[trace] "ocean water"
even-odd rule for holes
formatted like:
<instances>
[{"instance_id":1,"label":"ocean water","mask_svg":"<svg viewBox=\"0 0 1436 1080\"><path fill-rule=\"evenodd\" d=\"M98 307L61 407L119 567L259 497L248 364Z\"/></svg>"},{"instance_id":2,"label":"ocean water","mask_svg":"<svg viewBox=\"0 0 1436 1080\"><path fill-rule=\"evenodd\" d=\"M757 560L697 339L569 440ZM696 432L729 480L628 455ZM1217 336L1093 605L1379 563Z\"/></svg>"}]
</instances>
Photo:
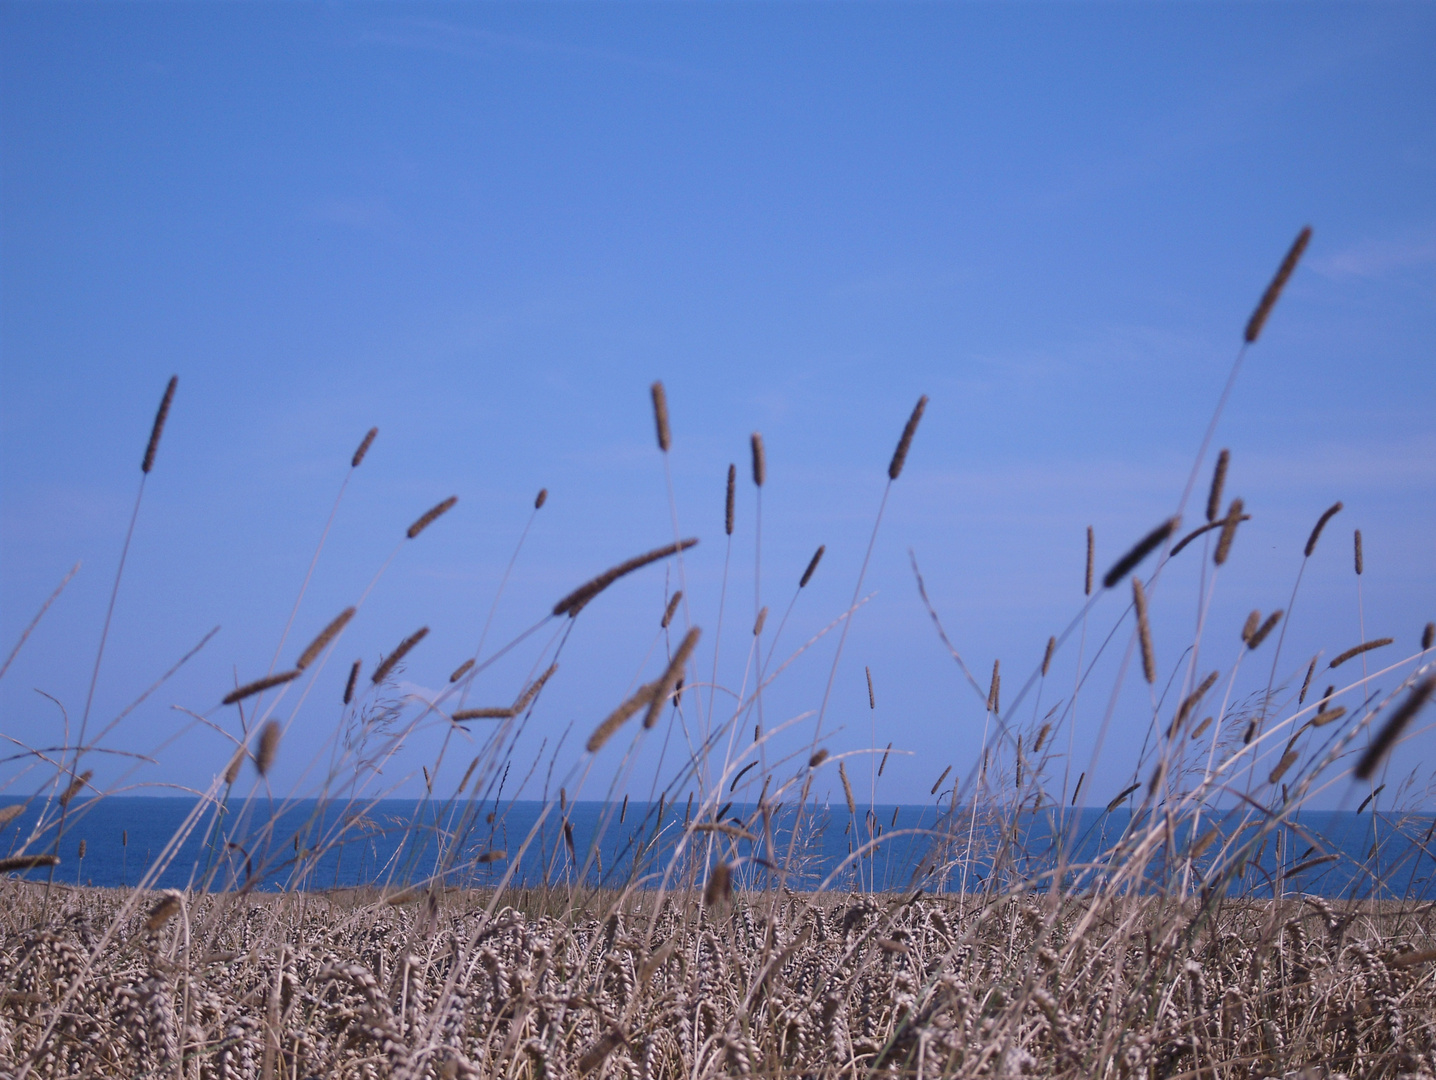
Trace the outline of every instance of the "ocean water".
<instances>
[{"instance_id":1,"label":"ocean water","mask_svg":"<svg viewBox=\"0 0 1436 1080\"><path fill-rule=\"evenodd\" d=\"M1029 813L1003 821L943 818L933 806L879 805L852 818L844 807L779 808L765 824L752 805L724 807L721 828L682 837L687 808L681 804L575 802L565 809L536 802L491 803L388 799L355 806L306 799L275 806L264 800L203 808L192 798L114 797L71 803L53 877L70 884L265 890L408 885L437 877L462 888L578 882L616 887L635 877L642 887L687 885L715 858L730 863L741 886L757 887L779 881L793 889L976 890L992 882L1007 886L1024 879L1051 882L1063 851L1066 883L1079 887L1096 883L1134 822L1127 809ZM1367 813L1304 811L1283 827L1263 833L1233 813L1199 825L1203 835L1214 826L1218 836L1196 861L1195 890L1216 866L1228 890L1256 897L1301 893L1334 897L1436 899L1436 821L1429 815L1397 817ZM0 854L53 852L58 806L36 799L0 830ZM1149 863L1146 887L1159 888L1169 872L1161 850ZM1173 834L1178 854L1190 847L1189 827ZM24 876L43 881L52 871L36 868ZM0 807L26 801L0 797Z\"/></svg>"}]
</instances>

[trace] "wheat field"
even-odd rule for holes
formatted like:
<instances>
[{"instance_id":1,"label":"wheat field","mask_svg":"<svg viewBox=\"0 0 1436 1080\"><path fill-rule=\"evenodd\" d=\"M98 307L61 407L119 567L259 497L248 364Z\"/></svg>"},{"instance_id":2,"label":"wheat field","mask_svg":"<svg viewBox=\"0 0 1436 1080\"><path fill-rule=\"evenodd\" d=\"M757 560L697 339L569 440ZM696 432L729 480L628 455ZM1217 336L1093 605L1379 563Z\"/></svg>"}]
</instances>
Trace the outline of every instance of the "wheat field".
<instances>
[{"instance_id":1,"label":"wheat field","mask_svg":"<svg viewBox=\"0 0 1436 1080\"><path fill-rule=\"evenodd\" d=\"M1436 1077L1436 907L1428 890L1433 820L1422 806L1384 816L1369 853L1340 849L1301 825L1300 810L1338 781L1376 787L1395 747L1424 728L1436 667L1429 623L1419 644L1377 637L1303 661L1305 677L1234 697L1235 669L1180 665L1131 770L1133 780L1098 816L1111 827L1096 840L1080 835L1084 772L1065 757L1067 711L1018 720L1018 709L1101 594L1126 604L1112 632L1137 679L1160 681L1147 596L1164 564L1189 547L1211 575L1239 553L1246 506L1224 494L1229 452L1215 457L1202 520L1194 481L1207 470L1218 405L1180 507L1102 573L1088 533L1085 606L1067 629L1050 637L1039 670L977 677L952 645L913 565L934 629L986 711L981 759L942 771L930 791L933 819L916 830L881 821L853 790L845 757L819 744L779 757L756 709L783 662L730 690L722 711L677 591L664 601L662 658L587 734L580 760L532 823L495 844L517 741L559 670L562 633L601 592L648 567L680 560L694 542L675 531L672 542L617 564L566 594L537 623L556 645L526 634L468 658L432 700L395 699L395 677L428 628L397 629L392 650L371 670L350 666L333 740L309 796L348 810L281 844L261 785L284 752L288 719L276 707L330 659L364 598L331 618L292 664L229 690L221 708L238 708L242 729L172 843L137 868L133 886L95 889L56 880L68 828L105 801L88 766L111 728L87 729L88 711L64 746L23 751L47 778L7 780L0 876L0 1076L21 1077L317 1077L624 1078L795 1077ZM329 887L318 868L361 829L375 779L420 730L458 731L483 721L477 752L452 791L434 789L451 742L423 772L428 799L445 806L432 870L390 869L358 888ZM691 720L698 749L652 779L661 801L637 811L608 799L593 837L572 826L586 771L600 752L629 762L644 731ZM506 703L469 704L473 682L500 654L532 646L534 673ZM838 785L847 850L825 864L814 829L817 784ZM1247 323L1231 379L1260 335L1311 234L1303 230ZM1285 612L1253 612L1241 631L1242 655L1281 650ZM902 888L879 882L874 858L900 840L918 856ZM886 471L890 490L920 440L926 397L911 412ZM852 600L816 638L834 647L834 673L863 590L861 573ZM155 469L178 382L168 384L142 460L142 478ZM656 440L666 462L674 442L665 389L651 387ZM400 545L439 525L452 497L412 520ZM1358 656L1379 662L1380 693L1344 667ZM761 434L751 436L751 482L761 489L768 469ZM1330 534L1339 503L1315 519L1303 560ZM602 864L622 826L631 830L621 869ZM730 465L724 500L730 537L738 467ZM351 457L351 476L376 442L371 429ZM178 854L195 837L204 853L190 868ZM541 852L540 881L517 870ZM824 555L819 547L797 587L805 588ZM185 888L159 887L180 869ZM1048 822L1036 851L1032 822Z\"/></svg>"}]
</instances>

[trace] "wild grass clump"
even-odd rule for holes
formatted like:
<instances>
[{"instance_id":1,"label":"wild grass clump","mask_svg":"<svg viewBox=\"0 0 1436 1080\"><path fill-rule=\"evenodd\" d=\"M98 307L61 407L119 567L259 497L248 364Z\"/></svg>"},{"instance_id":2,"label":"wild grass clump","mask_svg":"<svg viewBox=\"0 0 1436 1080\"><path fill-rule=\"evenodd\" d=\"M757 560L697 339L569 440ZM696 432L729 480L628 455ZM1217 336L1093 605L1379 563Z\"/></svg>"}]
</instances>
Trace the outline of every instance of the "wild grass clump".
<instances>
[{"instance_id":1,"label":"wild grass clump","mask_svg":"<svg viewBox=\"0 0 1436 1080\"><path fill-rule=\"evenodd\" d=\"M912 557L917 590L982 719L982 745L972 761L944 762L916 826L855 790L848 757L904 752L899 728L879 752L873 671L864 665L872 745L852 748L826 718L849 627L862 607L863 562L850 604L800 647L778 645L827 548L819 545L785 604L760 588L762 490L769 468L762 435L751 434L755 606L742 614L742 681L719 678L738 513L738 467L726 467L724 572L711 633L692 624L679 512L668 485L673 536L576 586L510 642L487 646L488 623L438 692L402 697L395 679L429 629L386 628L394 647L363 681L353 660L340 703L308 692L362 613L373 583L336 617L318 612L308 644L288 668L280 662L305 596L302 588L270 665L186 712L229 741L180 829L122 888L90 888L64 880L67 831L109 803L91 764L119 720L92 737L87 724L111 616L108 612L77 738L20 748L26 768L1 777L0 841L0 1073L7 1077L582 1077L1211 1077L1436 1076L1436 942L1433 938L1432 820L1408 777L1385 778L1394 752L1422 730L1436 678L1429 623L1416 650L1398 632L1301 656L1288 676L1280 658L1307 561L1340 502L1315 519L1286 606L1229 630L1208 624L1223 565L1241 556L1242 498L1221 504L1240 463L1224 448L1216 460L1201 526L1181 530L1226 395L1311 238L1304 229L1258 305L1181 500L1099 578L1089 527L1082 604L1066 628L1043 628L1040 665L994 664L984 684L952 644ZM530 758L519 740L553 719L543 709L571 628L602 592L661 563L677 582L652 614L661 645L560 757L565 735ZM1081 799L1100 760L1075 761L1076 702L1101 660L1126 650L1117 679L1140 662L1144 743L1123 766L1122 790ZM793 659L834 641L824 693L798 721L764 715L765 695ZM1151 602L1175 558L1201 559L1195 636L1181 652ZM294 723L330 731L305 802L271 790ZM380 805L403 752L434 746L417 809L394 822ZM902 428L878 502L869 554L907 462L921 458L922 396ZM1333 788L1358 804L1361 850L1323 834L1307 808ZM665 474L682 445L662 382L649 388ZM170 380L146 450L127 552L177 384ZM644 739L685 739L645 785L632 772ZM532 664L521 683L495 688L494 661L517 652ZM1036 703L1066 662L1076 689L1040 715ZM453 497L415 518L392 554L442 521ZM371 428L353 454L335 506L377 437ZM340 861L364 854L355 888L338 888ZM1307 703L1312 679L1326 658L1333 683ZM585 785L611 771L617 778L594 805ZM540 491L508 566L518 559L547 489ZM536 812L515 809L542 784Z\"/></svg>"}]
</instances>

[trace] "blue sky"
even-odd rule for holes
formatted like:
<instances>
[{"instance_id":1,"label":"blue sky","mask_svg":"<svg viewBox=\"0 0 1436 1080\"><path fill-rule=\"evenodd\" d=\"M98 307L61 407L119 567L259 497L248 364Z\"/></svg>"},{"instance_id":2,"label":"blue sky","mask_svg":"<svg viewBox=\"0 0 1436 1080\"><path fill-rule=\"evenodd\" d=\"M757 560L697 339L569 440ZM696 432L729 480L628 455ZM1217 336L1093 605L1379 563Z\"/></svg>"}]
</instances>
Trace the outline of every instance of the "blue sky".
<instances>
[{"instance_id":1,"label":"blue sky","mask_svg":"<svg viewBox=\"0 0 1436 1080\"><path fill-rule=\"evenodd\" d=\"M84 565L0 684L3 732L32 745L63 738L56 698L78 717L156 403L171 373L180 389L141 513L96 694L95 717L112 717L217 624L220 634L116 731L113 747L155 753L155 766L99 765L105 784L206 784L229 756L219 735L186 725L178 704L236 729L236 712L214 707L226 689L266 671L354 447L370 424L382 433L348 488L286 653L359 596L414 516L452 493L458 508L397 556L294 719L277 783L293 786L333 725L349 659L374 660L420 624L433 628L405 671L413 688L436 687L474 646L537 489L550 489L506 590L489 640L506 640L592 572L673 536L646 388L663 378L673 411L672 480L681 532L704 539L683 565L709 666L723 566L722 485L730 460L743 476L722 647L724 679L738 681L753 616L754 490L746 481L748 433L762 430L770 453L762 533L762 601L780 612L815 545L829 553L779 641L785 653L847 608L899 430L919 393L932 398L905 472L892 491L824 724L834 751L895 741L915 753L888 765L879 799L919 802L944 764L973 765L983 716L933 632L908 567L912 548L953 641L983 678L997 657L1014 687L1080 607L1085 526L1095 526L1101 566L1174 508L1253 305L1297 230L1313 225L1313 245L1245 366L1216 438L1234 454L1229 488L1253 513L1214 595L1205 650L1225 669L1246 612L1286 606L1310 523L1335 498L1347 504L1305 574L1279 674L1381 634L1406 658L1436 610L1436 9L1424 5L678 6L614 5L42 6L0 5L0 646L5 652L72 563ZM666 572L658 567L617 586L579 620L527 745L572 729L564 760L637 678L651 678ZM1194 635L1199 559L1183 556L1153 600L1163 678ZM1092 787L1094 799L1122 787L1152 710L1130 671ZM834 644L826 639L775 684L768 715L794 716L822 700ZM1078 710L1077 756L1083 769L1116 673L1097 673ZM536 646L475 691L508 701L539 658ZM427 734L385 779L402 786L437 744ZM1070 695L1076 655L1066 650L1043 702ZM1089 634L1103 636L1121 615L1126 593L1095 608ZM1366 536L1360 605L1349 551L1355 526ZM868 712L863 666L872 668L880 708Z\"/></svg>"}]
</instances>

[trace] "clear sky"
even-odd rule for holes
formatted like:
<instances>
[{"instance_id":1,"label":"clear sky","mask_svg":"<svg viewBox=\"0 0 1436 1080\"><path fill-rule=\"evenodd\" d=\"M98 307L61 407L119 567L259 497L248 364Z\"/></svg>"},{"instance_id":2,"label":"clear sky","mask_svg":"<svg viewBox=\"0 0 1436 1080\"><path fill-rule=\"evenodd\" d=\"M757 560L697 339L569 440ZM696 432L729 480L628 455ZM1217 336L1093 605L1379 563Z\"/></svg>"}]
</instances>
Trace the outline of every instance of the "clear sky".
<instances>
[{"instance_id":1,"label":"clear sky","mask_svg":"<svg viewBox=\"0 0 1436 1080\"><path fill-rule=\"evenodd\" d=\"M1175 507L1253 305L1300 227L1315 228L1310 250L1245 365L1215 440L1234 455L1228 488L1252 513L1214 593L1201 666L1230 666L1246 612L1286 607L1311 523L1335 499L1346 502L1305 574L1276 678L1379 634L1398 639L1371 667L1410 656L1436 602L1436 8L1429 5L0 5L0 653L10 647L72 563L83 567L0 683L0 734L35 746L63 741L62 706L78 722L153 413L170 374L180 388L140 513L91 721L106 723L217 625L220 634L118 727L108 745L158 759L100 761L97 783L206 785L229 757L224 739L171 708L179 704L237 731L219 697L268 668L356 443L372 424L381 434L342 502L280 665L365 588L419 512L454 493L458 507L396 556L295 715L296 686L276 715L294 717L275 782L287 791L333 729L350 660L374 661L421 624L432 628L404 671L408 690L439 687L475 645L538 488L549 488L495 616L489 647L507 640L593 572L674 536L648 399L650 381L666 382L673 422L672 480L679 531L703 538L682 566L709 669L725 555L722 481L731 460L741 475L720 665L722 682L740 682L754 614L755 498L746 463L749 432L761 429L769 451L760 558L768 640L815 545L828 553L777 642L784 656L849 605L901 426L920 393L932 399L904 473L892 490L823 725L834 752L897 742L877 798L920 802L945 764L967 772L979 754L984 711L933 632L908 566L913 549L950 637L982 682L1000 657L1010 695L1081 606L1085 526L1096 527L1098 571ZM651 568L613 588L579 618L519 758L572 727L558 776L592 726L659 664L658 621L672 567ZM1153 599L1160 690L1194 636L1200 546L1173 561ZM1146 687L1130 670L1090 790L1097 803L1124 785L1152 711ZM764 706L770 723L819 706L834 655L829 637L784 672ZM474 688L480 704L510 701L551 640L548 627ZM1115 676L1099 669L1078 701L1074 773L1086 767ZM1056 659L1041 708L1072 695L1077 638ZM413 794L436 729L383 779ZM1093 608L1086 656L1124 613L1126 589ZM1427 735L1402 756L1425 789L1436 741ZM1270 644L1232 690L1238 698L1266 682ZM1355 527L1366 537L1360 598L1350 552ZM37 789L41 773L11 774L11 794ZM878 709L869 712L862 668L871 667Z\"/></svg>"}]
</instances>

